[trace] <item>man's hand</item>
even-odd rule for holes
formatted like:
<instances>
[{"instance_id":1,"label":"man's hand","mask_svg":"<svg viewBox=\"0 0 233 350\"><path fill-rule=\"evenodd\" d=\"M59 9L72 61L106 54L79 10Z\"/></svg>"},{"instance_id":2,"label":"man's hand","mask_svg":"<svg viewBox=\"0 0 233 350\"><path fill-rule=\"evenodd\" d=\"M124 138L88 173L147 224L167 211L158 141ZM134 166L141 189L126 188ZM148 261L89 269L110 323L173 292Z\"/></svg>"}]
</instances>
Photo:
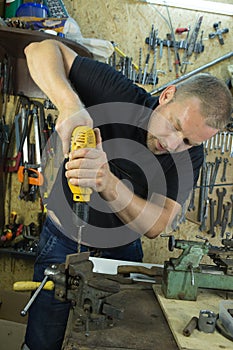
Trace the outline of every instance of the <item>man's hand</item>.
<instances>
[{"instance_id":1,"label":"man's hand","mask_svg":"<svg viewBox=\"0 0 233 350\"><path fill-rule=\"evenodd\" d=\"M108 184L109 179L111 175L106 154L103 150L102 145L100 133L99 129L95 129L96 139L97 144L96 148L83 148L73 151L69 155L69 160L66 164L66 176L70 181L71 184L83 187L88 187L98 192L101 192L105 190Z\"/></svg>"},{"instance_id":2,"label":"man's hand","mask_svg":"<svg viewBox=\"0 0 233 350\"><path fill-rule=\"evenodd\" d=\"M61 140L63 149L63 153L65 157L68 157L69 150L72 133L76 126L89 126L91 129L93 126L93 122L89 114L85 108L80 109L80 110L68 117L64 116L64 114L63 114L59 117L57 122L56 125L56 130Z\"/></svg>"}]
</instances>

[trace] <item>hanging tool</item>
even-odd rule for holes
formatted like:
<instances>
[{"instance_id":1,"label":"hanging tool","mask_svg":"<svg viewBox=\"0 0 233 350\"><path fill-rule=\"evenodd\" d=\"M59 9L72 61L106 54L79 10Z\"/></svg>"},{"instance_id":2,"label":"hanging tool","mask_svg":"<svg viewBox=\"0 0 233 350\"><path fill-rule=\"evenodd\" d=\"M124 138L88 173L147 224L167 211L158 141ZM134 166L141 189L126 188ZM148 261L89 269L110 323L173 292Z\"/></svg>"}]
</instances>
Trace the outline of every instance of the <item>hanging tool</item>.
<instances>
[{"instance_id":1,"label":"hanging tool","mask_svg":"<svg viewBox=\"0 0 233 350\"><path fill-rule=\"evenodd\" d=\"M150 55L150 50L153 49L153 51L157 43L156 42L156 32L154 28L154 25L152 24L151 30L148 38L146 38L145 42L148 43L148 51L146 56L144 68L143 72L142 83L143 85L147 83L147 78L148 78L147 74L148 70Z\"/></svg>"},{"instance_id":2,"label":"hanging tool","mask_svg":"<svg viewBox=\"0 0 233 350\"><path fill-rule=\"evenodd\" d=\"M176 78L180 77L179 76L179 67L181 63L180 62L180 58L179 56L177 43L175 39L175 35L171 19L169 11L169 9L166 3L165 4L167 13L169 21L170 31L171 29L171 36L173 43L175 58L175 66Z\"/></svg>"},{"instance_id":3,"label":"hanging tool","mask_svg":"<svg viewBox=\"0 0 233 350\"><path fill-rule=\"evenodd\" d=\"M227 202L227 204L223 204L223 214L221 222L221 232L220 234L223 239L225 232L229 219L229 214L231 207L232 206L230 202Z\"/></svg>"},{"instance_id":4,"label":"hanging tool","mask_svg":"<svg viewBox=\"0 0 233 350\"><path fill-rule=\"evenodd\" d=\"M216 200L214 200L211 198L209 199L210 213L209 230L206 232L211 235L211 238L215 237L216 235L214 223L214 214L215 210L214 209L216 208L214 208L216 204Z\"/></svg>"},{"instance_id":5,"label":"hanging tool","mask_svg":"<svg viewBox=\"0 0 233 350\"><path fill-rule=\"evenodd\" d=\"M42 151L41 143L40 130L39 121L38 110L38 106L34 104L34 106L32 112L33 121L34 127L35 141L36 155L36 159L35 159L37 167L38 172L42 173L41 160L41 149Z\"/></svg>"},{"instance_id":6,"label":"hanging tool","mask_svg":"<svg viewBox=\"0 0 233 350\"><path fill-rule=\"evenodd\" d=\"M197 39L199 33L203 18L203 16L200 16L197 20L193 30L188 41L187 48L184 53L183 60L182 58L181 70L180 68L181 73L185 73L187 68L187 64L191 63L188 60L194 51Z\"/></svg>"},{"instance_id":7,"label":"hanging tool","mask_svg":"<svg viewBox=\"0 0 233 350\"><path fill-rule=\"evenodd\" d=\"M22 164L23 153L26 154L27 152L27 148L26 143L28 131L28 120L30 108L30 102L28 98L24 96L20 96L19 101L19 105L17 108L17 113L16 113L14 125L15 129L16 137L17 155L14 157L7 157L6 162L7 160L7 164L5 167L5 171L8 172L17 172L19 168L20 164ZM8 165L8 163L12 163L12 161L15 161L14 165Z\"/></svg>"},{"instance_id":8,"label":"hanging tool","mask_svg":"<svg viewBox=\"0 0 233 350\"><path fill-rule=\"evenodd\" d=\"M44 179L42 174L39 170L38 172L37 166L30 164L25 163L24 166L20 166L18 171L17 174L19 182L23 183L26 181L28 185L38 186L42 186L44 181ZM26 179L27 177L27 181Z\"/></svg>"},{"instance_id":9,"label":"hanging tool","mask_svg":"<svg viewBox=\"0 0 233 350\"><path fill-rule=\"evenodd\" d=\"M146 60L145 59L145 64L143 74L142 83L143 85L146 84L147 73L149 62L150 55L151 54L147 53Z\"/></svg>"},{"instance_id":10,"label":"hanging tool","mask_svg":"<svg viewBox=\"0 0 233 350\"><path fill-rule=\"evenodd\" d=\"M113 44L115 52L119 55L124 58L128 57L127 56L122 50L118 48L116 43L112 42L111 43ZM138 71L139 68L138 65L133 62L132 61L132 65L134 69Z\"/></svg>"},{"instance_id":11,"label":"hanging tool","mask_svg":"<svg viewBox=\"0 0 233 350\"><path fill-rule=\"evenodd\" d=\"M196 60L198 56L198 54L199 54L203 52L204 50L203 39L203 35L204 31L203 30L201 31L200 40L197 42L196 43L194 48L195 58Z\"/></svg>"},{"instance_id":12,"label":"hanging tool","mask_svg":"<svg viewBox=\"0 0 233 350\"><path fill-rule=\"evenodd\" d=\"M181 26L180 28L176 28L175 33L179 35L185 32L188 32L190 29L191 28L185 27L182 28Z\"/></svg>"},{"instance_id":13,"label":"hanging tool","mask_svg":"<svg viewBox=\"0 0 233 350\"><path fill-rule=\"evenodd\" d=\"M214 39L212 38L218 37L219 42L222 46L224 44L224 40L222 34L225 34L229 32L229 29L227 28L222 28L222 29L220 28L221 22L220 22L212 24L214 29L215 29L215 32L209 34L209 39Z\"/></svg>"},{"instance_id":14,"label":"hanging tool","mask_svg":"<svg viewBox=\"0 0 233 350\"><path fill-rule=\"evenodd\" d=\"M139 61L138 68L139 66L138 74L138 78L137 80L140 85L142 82L142 48L140 48L139 51Z\"/></svg>"},{"instance_id":15,"label":"hanging tool","mask_svg":"<svg viewBox=\"0 0 233 350\"><path fill-rule=\"evenodd\" d=\"M0 84L2 97L2 101L0 121L0 196L1 200L0 201L0 231L4 230L5 220L5 207L4 202L6 190L4 173L6 149L9 144L8 133L8 127L5 122L6 110L8 101L9 87L10 74L9 73L10 66L9 65L9 57L5 55L3 62L0 66Z\"/></svg>"},{"instance_id":16,"label":"hanging tool","mask_svg":"<svg viewBox=\"0 0 233 350\"><path fill-rule=\"evenodd\" d=\"M214 226L220 225L221 224L222 214L224 198L227 192L226 188L224 187L223 186L221 193L220 191L217 187L216 192L218 199L217 211L217 215L216 219L214 223Z\"/></svg>"},{"instance_id":17,"label":"hanging tool","mask_svg":"<svg viewBox=\"0 0 233 350\"><path fill-rule=\"evenodd\" d=\"M87 187L82 187L73 185L68 181L69 188L73 194L73 222L78 229L78 235L77 237L79 253L80 251L80 247L82 239L82 231L88 221L89 215L89 207L88 203L90 200L90 196L93 190ZM75 128L72 134L71 141L71 151L76 150L82 148L96 148L96 142L94 130L86 126L80 126Z\"/></svg>"},{"instance_id":18,"label":"hanging tool","mask_svg":"<svg viewBox=\"0 0 233 350\"><path fill-rule=\"evenodd\" d=\"M41 161L41 143L38 110L38 104L34 105L34 101L30 101L30 110L28 115L22 115L22 128L26 127L27 131L26 135L24 135L22 147L23 153L21 164L18 169L18 180L22 183L19 198L28 201L28 200L33 201L35 200L36 194L38 187L42 185L43 181ZM30 139L32 126L33 124L33 130L34 142L31 144Z\"/></svg>"},{"instance_id":19,"label":"hanging tool","mask_svg":"<svg viewBox=\"0 0 233 350\"><path fill-rule=\"evenodd\" d=\"M172 72L171 54L171 35L172 34L168 33L166 35L167 52L168 59L168 63L169 71Z\"/></svg>"},{"instance_id":20,"label":"hanging tool","mask_svg":"<svg viewBox=\"0 0 233 350\"><path fill-rule=\"evenodd\" d=\"M153 63L151 69L151 71L148 77L148 81L146 81L150 84L153 84L154 86L158 83L158 79L157 60L157 43L159 42L158 35L158 30L156 30L155 31L154 26L152 26L152 39L150 44L151 48L153 51Z\"/></svg>"},{"instance_id":21,"label":"hanging tool","mask_svg":"<svg viewBox=\"0 0 233 350\"><path fill-rule=\"evenodd\" d=\"M163 51L163 43L164 45L163 39L159 39L159 43L160 47L159 52L159 58L162 59Z\"/></svg>"},{"instance_id":22,"label":"hanging tool","mask_svg":"<svg viewBox=\"0 0 233 350\"><path fill-rule=\"evenodd\" d=\"M188 56L191 56L194 50L194 49L197 39L200 29L203 20L203 16L200 16L197 20L196 25L195 23L194 29L191 34L190 39L188 45L188 53L187 51Z\"/></svg>"},{"instance_id":23,"label":"hanging tool","mask_svg":"<svg viewBox=\"0 0 233 350\"><path fill-rule=\"evenodd\" d=\"M39 128L40 126L39 133L39 138L41 150L43 152L46 146L47 140L47 136L45 131L46 127L45 113L43 104L40 102L36 100L34 100L32 101L35 109L37 109L38 118Z\"/></svg>"},{"instance_id":24,"label":"hanging tool","mask_svg":"<svg viewBox=\"0 0 233 350\"><path fill-rule=\"evenodd\" d=\"M1 197L0 204L0 231L3 230L5 222L5 205L4 207L5 200L4 202L5 194L5 185L4 168L5 152L6 144L9 142L5 127L6 126L4 117L0 117L0 199Z\"/></svg>"}]
</instances>

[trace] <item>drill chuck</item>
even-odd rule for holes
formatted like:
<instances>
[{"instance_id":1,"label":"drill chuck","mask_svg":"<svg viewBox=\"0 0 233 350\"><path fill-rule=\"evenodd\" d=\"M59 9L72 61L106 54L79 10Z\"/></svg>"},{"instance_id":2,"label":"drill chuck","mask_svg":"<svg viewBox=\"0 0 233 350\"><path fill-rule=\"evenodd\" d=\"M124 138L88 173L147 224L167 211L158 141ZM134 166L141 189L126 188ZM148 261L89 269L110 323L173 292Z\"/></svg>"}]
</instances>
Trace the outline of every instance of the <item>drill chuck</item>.
<instances>
[{"instance_id":1,"label":"drill chuck","mask_svg":"<svg viewBox=\"0 0 233 350\"><path fill-rule=\"evenodd\" d=\"M73 223L74 223L76 227L80 227L85 226L85 225L88 221L89 217L89 207L88 203L84 202L74 202L73 205Z\"/></svg>"}]
</instances>

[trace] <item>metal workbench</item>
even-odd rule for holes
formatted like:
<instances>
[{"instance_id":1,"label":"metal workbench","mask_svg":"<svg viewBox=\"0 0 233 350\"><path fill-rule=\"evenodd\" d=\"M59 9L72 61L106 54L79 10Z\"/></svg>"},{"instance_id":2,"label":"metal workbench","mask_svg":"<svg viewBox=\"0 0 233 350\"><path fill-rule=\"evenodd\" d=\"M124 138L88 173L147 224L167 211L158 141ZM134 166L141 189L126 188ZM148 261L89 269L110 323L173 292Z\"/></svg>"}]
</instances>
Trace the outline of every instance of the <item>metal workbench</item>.
<instances>
[{"instance_id":1,"label":"metal workbench","mask_svg":"<svg viewBox=\"0 0 233 350\"><path fill-rule=\"evenodd\" d=\"M124 316L122 320L117 320L112 328L94 331L90 331L89 336L85 336L85 332L70 332L68 324L64 347L65 350L89 350L93 349L98 350L156 350L177 350L178 348L165 318L152 288L151 284L145 283L136 283L123 286L117 296L114 294L114 305L120 308L124 308Z\"/></svg>"}]
</instances>

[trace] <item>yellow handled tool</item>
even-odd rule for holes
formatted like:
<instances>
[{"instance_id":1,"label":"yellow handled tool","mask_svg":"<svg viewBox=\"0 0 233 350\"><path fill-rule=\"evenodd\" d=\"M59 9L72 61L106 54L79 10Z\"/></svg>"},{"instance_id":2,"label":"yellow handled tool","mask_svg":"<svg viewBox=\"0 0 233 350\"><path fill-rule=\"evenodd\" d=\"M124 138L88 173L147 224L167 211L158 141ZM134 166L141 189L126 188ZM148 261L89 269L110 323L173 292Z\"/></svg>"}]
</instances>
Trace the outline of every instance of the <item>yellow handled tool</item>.
<instances>
[{"instance_id":1,"label":"yellow handled tool","mask_svg":"<svg viewBox=\"0 0 233 350\"><path fill-rule=\"evenodd\" d=\"M78 229L78 235L77 239L78 243L78 250L80 247L82 236L82 229L88 221L89 215L89 205L86 203L90 201L90 196L93 190L87 187L82 187L73 185L68 181L69 188L73 194L73 210L74 214L73 217L73 221L75 225ZM75 128L72 134L71 141L71 151L76 150L82 148L96 148L96 141L95 134L94 130L87 126L80 126Z\"/></svg>"},{"instance_id":2,"label":"yellow handled tool","mask_svg":"<svg viewBox=\"0 0 233 350\"><path fill-rule=\"evenodd\" d=\"M16 291L33 291L37 289L41 284L41 282L25 281L18 281L13 284L13 290ZM54 288L54 283L51 281L47 281L43 288L45 290L53 290Z\"/></svg>"},{"instance_id":3,"label":"yellow handled tool","mask_svg":"<svg viewBox=\"0 0 233 350\"><path fill-rule=\"evenodd\" d=\"M72 134L71 141L71 151L76 150L82 148L95 148L96 146L96 142L94 130L86 126L80 126L75 128ZM68 184L73 194L73 201L76 202L85 202L90 201L90 196L92 192L93 191L89 188L85 187L85 188L73 185L68 181Z\"/></svg>"}]
</instances>

